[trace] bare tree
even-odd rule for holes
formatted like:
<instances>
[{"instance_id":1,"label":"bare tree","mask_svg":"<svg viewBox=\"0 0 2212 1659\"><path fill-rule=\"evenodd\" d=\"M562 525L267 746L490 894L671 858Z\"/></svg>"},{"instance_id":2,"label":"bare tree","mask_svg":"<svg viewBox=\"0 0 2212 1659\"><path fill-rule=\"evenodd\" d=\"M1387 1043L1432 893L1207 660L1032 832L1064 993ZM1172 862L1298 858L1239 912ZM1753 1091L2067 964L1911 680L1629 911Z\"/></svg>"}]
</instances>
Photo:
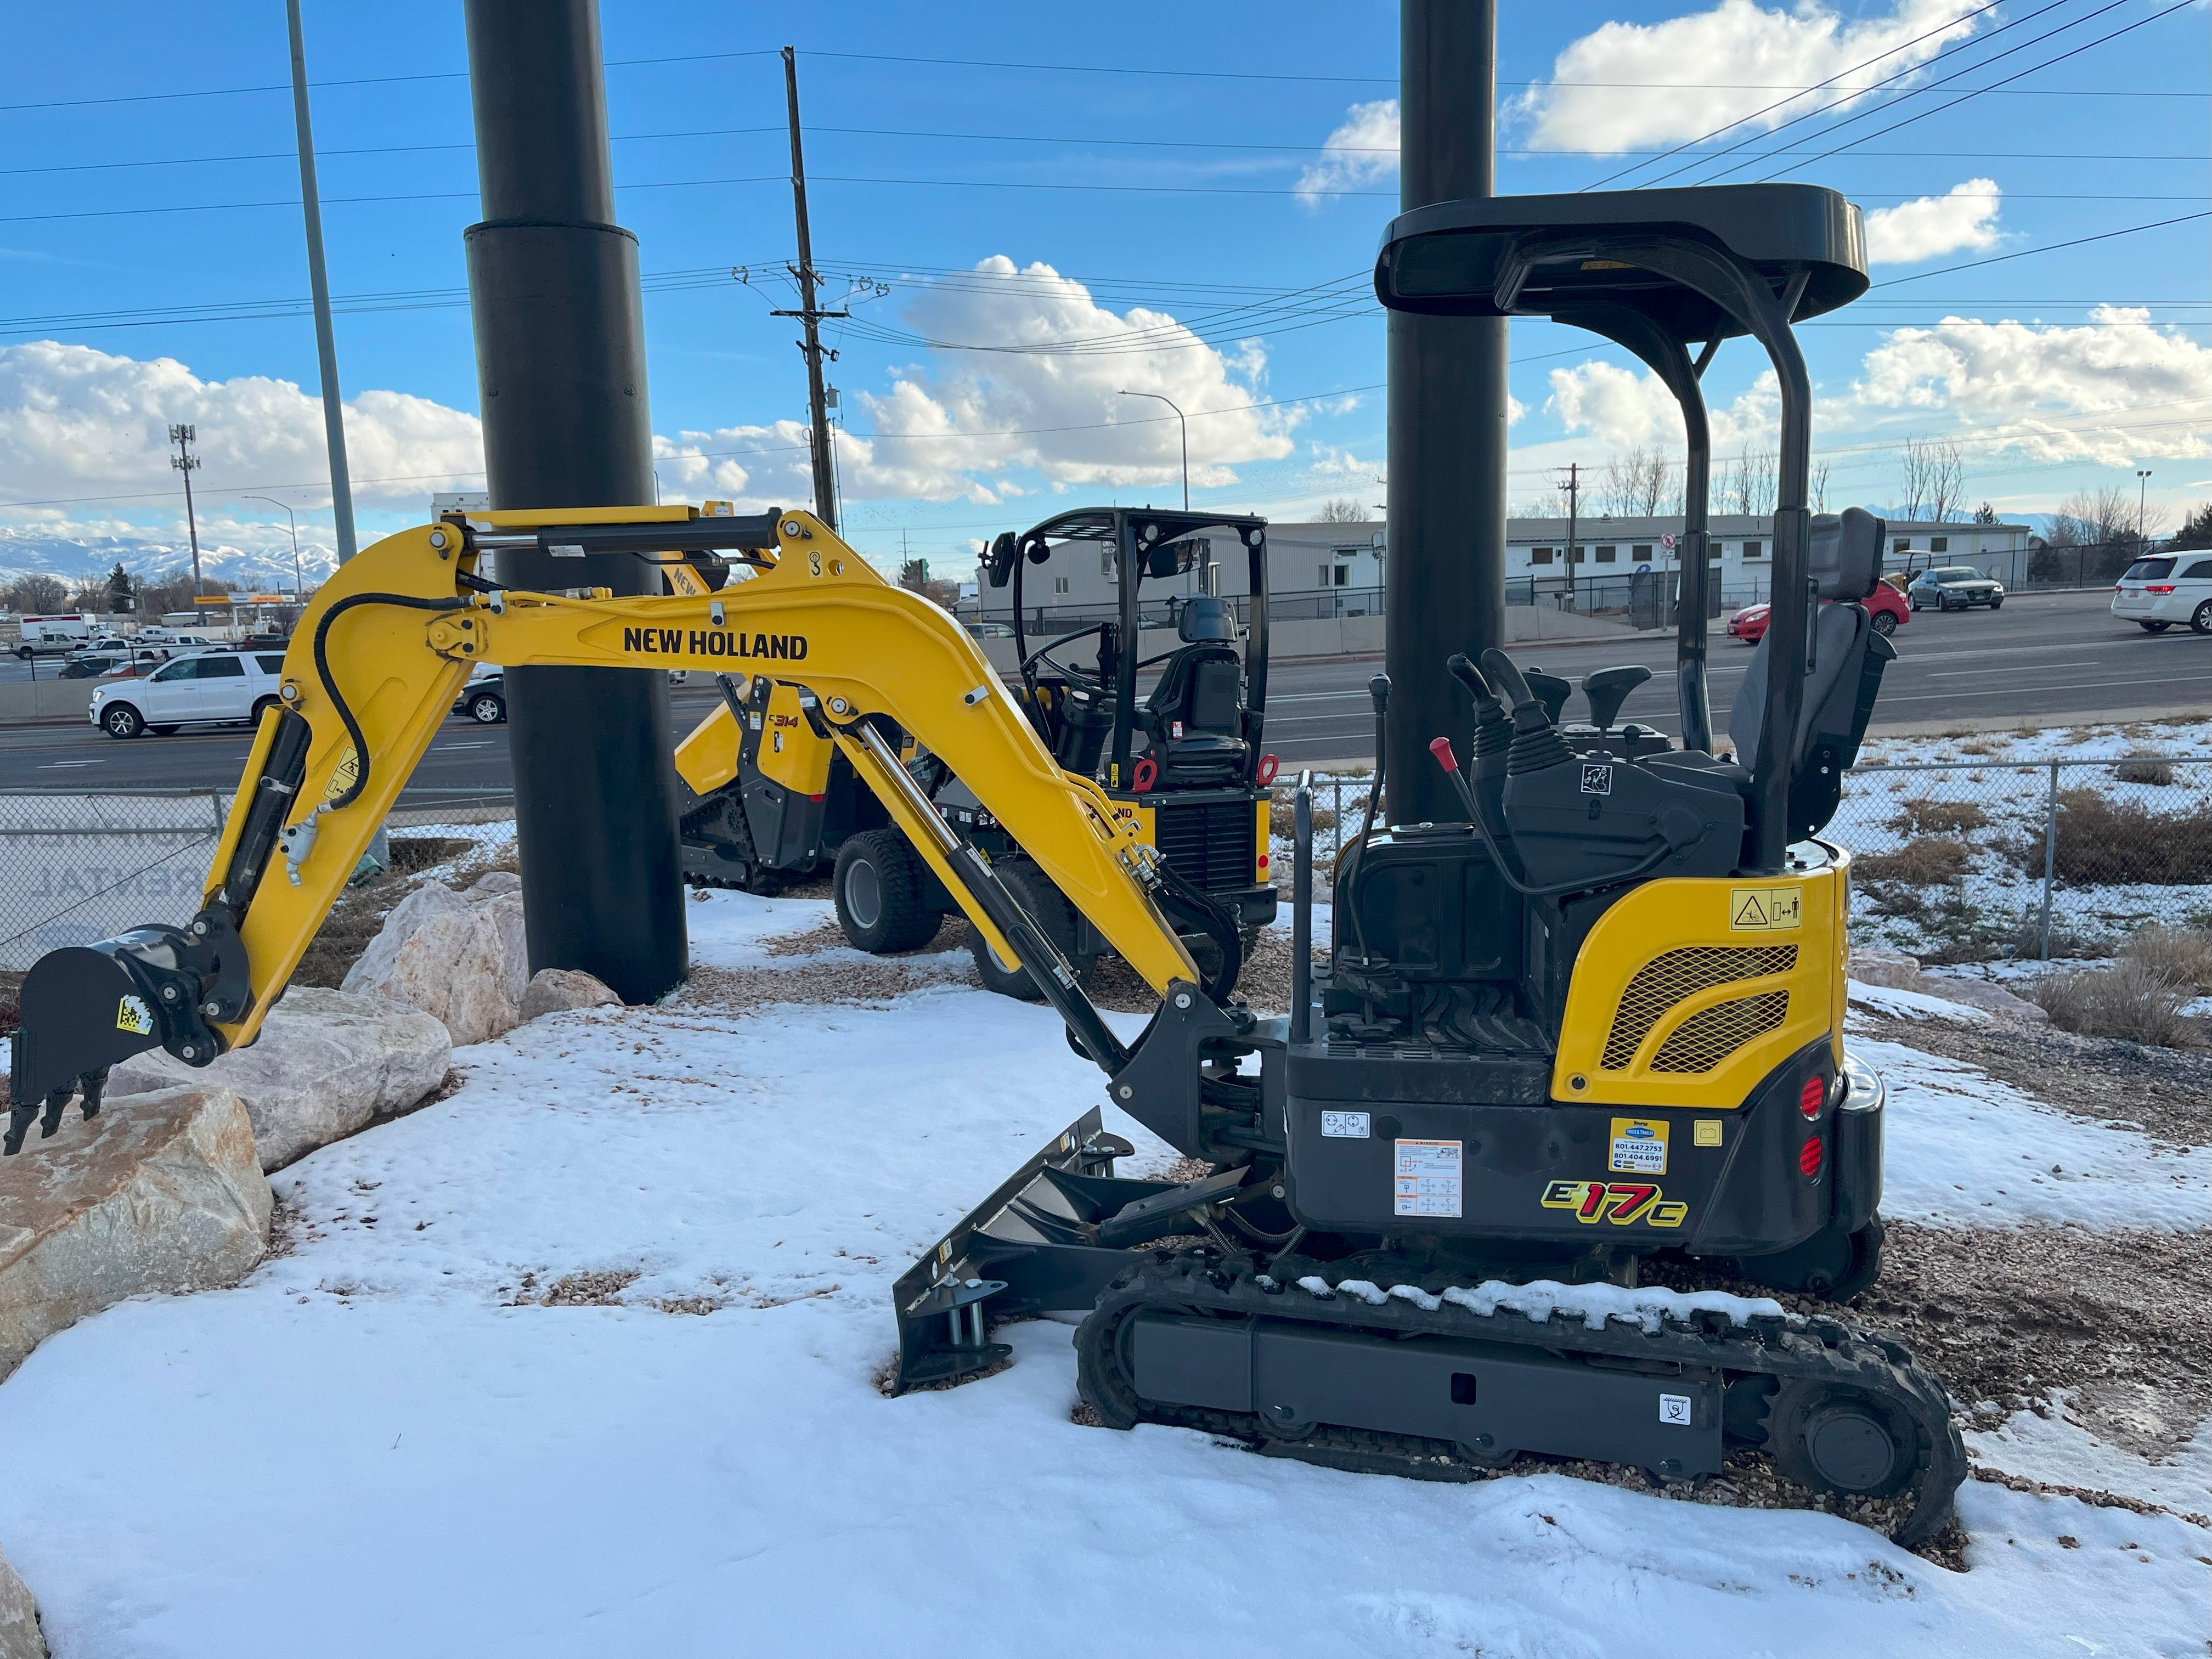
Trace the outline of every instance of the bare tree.
<instances>
[{"instance_id":1,"label":"bare tree","mask_svg":"<svg viewBox=\"0 0 2212 1659\"><path fill-rule=\"evenodd\" d=\"M1817 513L1825 514L1827 510L1827 492L1831 470L1830 463L1824 459L1812 468L1809 477L1810 490L1814 509Z\"/></svg>"},{"instance_id":2,"label":"bare tree","mask_svg":"<svg viewBox=\"0 0 2212 1659\"><path fill-rule=\"evenodd\" d=\"M1608 462L1596 498L1601 511L1610 517L1655 517L1672 504L1676 489L1674 463L1663 452L1638 447Z\"/></svg>"},{"instance_id":3,"label":"bare tree","mask_svg":"<svg viewBox=\"0 0 2212 1659\"><path fill-rule=\"evenodd\" d=\"M62 582L52 576L42 574L32 574L19 578L6 589L4 598L9 609L25 615L61 611L70 602L70 592Z\"/></svg>"},{"instance_id":4,"label":"bare tree","mask_svg":"<svg viewBox=\"0 0 2212 1659\"><path fill-rule=\"evenodd\" d=\"M1721 497L1737 515L1751 517L1764 516L1774 512L1777 497L1776 458L1772 451L1753 454L1746 446L1729 466L1721 483Z\"/></svg>"},{"instance_id":5,"label":"bare tree","mask_svg":"<svg viewBox=\"0 0 2212 1659\"><path fill-rule=\"evenodd\" d=\"M2116 484L2075 490L2064 499L2051 517L2050 543L2056 546L2096 545L2134 541L2137 535L2137 502L2128 500L2126 490ZM2142 526L2146 534L2165 526L2162 511Z\"/></svg>"},{"instance_id":6,"label":"bare tree","mask_svg":"<svg viewBox=\"0 0 2212 1659\"><path fill-rule=\"evenodd\" d=\"M1350 524L1367 521L1368 514L1357 501L1348 497L1338 497L1324 501L1316 513L1316 522L1334 524Z\"/></svg>"},{"instance_id":7,"label":"bare tree","mask_svg":"<svg viewBox=\"0 0 2212 1659\"><path fill-rule=\"evenodd\" d=\"M1910 439L1906 441L1904 465L1908 519L1919 520L1923 516L1933 522L1946 522L1961 506L1964 495L1964 465L1957 443L1948 438Z\"/></svg>"}]
</instances>

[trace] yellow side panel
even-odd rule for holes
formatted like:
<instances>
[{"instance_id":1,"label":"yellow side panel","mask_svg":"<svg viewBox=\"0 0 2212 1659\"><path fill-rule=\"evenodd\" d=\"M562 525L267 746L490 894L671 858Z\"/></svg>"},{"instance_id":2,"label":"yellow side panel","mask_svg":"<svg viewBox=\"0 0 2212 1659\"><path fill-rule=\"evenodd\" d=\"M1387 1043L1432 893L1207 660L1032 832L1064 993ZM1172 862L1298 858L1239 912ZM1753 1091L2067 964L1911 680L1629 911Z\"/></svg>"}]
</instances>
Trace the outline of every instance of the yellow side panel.
<instances>
[{"instance_id":1,"label":"yellow side panel","mask_svg":"<svg viewBox=\"0 0 2212 1659\"><path fill-rule=\"evenodd\" d=\"M805 717L796 688L778 681L771 690L757 759L761 775L799 793L817 797L826 791L834 743L816 735Z\"/></svg>"},{"instance_id":2,"label":"yellow side panel","mask_svg":"<svg viewBox=\"0 0 2212 1659\"><path fill-rule=\"evenodd\" d=\"M1832 1044L1835 1062L1840 1069L1844 1057L1843 1032L1847 1009L1848 990L1850 893L1850 855L1844 849L1829 843L1820 842L1833 860L1836 867L1834 887L1835 915L1831 1017Z\"/></svg>"},{"instance_id":3,"label":"yellow side panel","mask_svg":"<svg viewBox=\"0 0 2212 1659\"><path fill-rule=\"evenodd\" d=\"M1786 1056L1840 1030L1844 938L1838 895L1844 872L1833 866L1776 878L1659 879L1631 891L1604 915L1585 939L1574 968L1552 1085L1555 1099L1716 1109L1737 1107Z\"/></svg>"},{"instance_id":4,"label":"yellow side panel","mask_svg":"<svg viewBox=\"0 0 2212 1659\"><path fill-rule=\"evenodd\" d=\"M1272 880L1271 855L1271 838L1272 798L1264 793L1256 804L1255 884L1265 884Z\"/></svg>"},{"instance_id":5,"label":"yellow side panel","mask_svg":"<svg viewBox=\"0 0 2212 1659\"><path fill-rule=\"evenodd\" d=\"M736 718L726 703L716 708L684 738L675 751L675 766L680 776L695 793L703 796L735 781L738 772L739 731Z\"/></svg>"}]
</instances>

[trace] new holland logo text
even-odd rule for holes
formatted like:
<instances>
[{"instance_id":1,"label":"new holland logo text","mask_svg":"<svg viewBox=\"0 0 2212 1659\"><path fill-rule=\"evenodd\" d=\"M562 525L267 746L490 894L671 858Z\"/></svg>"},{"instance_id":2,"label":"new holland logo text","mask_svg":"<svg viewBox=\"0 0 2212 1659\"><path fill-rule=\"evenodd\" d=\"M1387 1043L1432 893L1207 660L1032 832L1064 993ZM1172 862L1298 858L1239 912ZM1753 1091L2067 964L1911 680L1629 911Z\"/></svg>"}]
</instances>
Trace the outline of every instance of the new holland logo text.
<instances>
[{"instance_id":1,"label":"new holland logo text","mask_svg":"<svg viewBox=\"0 0 2212 1659\"><path fill-rule=\"evenodd\" d=\"M803 660L808 653L808 641L805 635L735 633L719 630L684 630L678 628L624 627L623 648L626 652L652 654L688 654L695 656Z\"/></svg>"}]
</instances>

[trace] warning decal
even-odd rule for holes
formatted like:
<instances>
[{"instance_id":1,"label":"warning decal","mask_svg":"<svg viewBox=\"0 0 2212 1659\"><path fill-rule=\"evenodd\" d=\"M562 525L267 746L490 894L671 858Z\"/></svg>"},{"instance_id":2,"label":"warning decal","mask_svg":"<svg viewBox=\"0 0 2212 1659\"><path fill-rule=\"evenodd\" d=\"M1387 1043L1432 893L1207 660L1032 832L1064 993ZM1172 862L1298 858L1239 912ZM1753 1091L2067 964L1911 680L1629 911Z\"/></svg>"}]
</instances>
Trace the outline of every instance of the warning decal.
<instances>
[{"instance_id":1,"label":"warning decal","mask_svg":"<svg viewBox=\"0 0 2212 1659\"><path fill-rule=\"evenodd\" d=\"M117 1030L142 1036L151 1036L155 1029L153 1017L146 1003L137 995L125 995L119 1000L117 1024Z\"/></svg>"},{"instance_id":2,"label":"warning decal","mask_svg":"<svg viewBox=\"0 0 2212 1659\"><path fill-rule=\"evenodd\" d=\"M1667 1173L1668 1127L1666 1121L1615 1117L1612 1121L1608 1168L1610 1171L1662 1175Z\"/></svg>"},{"instance_id":3,"label":"warning decal","mask_svg":"<svg viewBox=\"0 0 2212 1659\"><path fill-rule=\"evenodd\" d=\"M1399 1216L1461 1217L1462 1213L1462 1142L1455 1140L1401 1139L1395 1142L1395 1187L1394 1212Z\"/></svg>"},{"instance_id":4,"label":"warning decal","mask_svg":"<svg viewBox=\"0 0 2212 1659\"><path fill-rule=\"evenodd\" d=\"M1796 930L1801 926L1802 889L1796 887L1765 889L1753 888L1731 888L1729 900L1729 925L1731 931L1776 931Z\"/></svg>"}]
</instances>

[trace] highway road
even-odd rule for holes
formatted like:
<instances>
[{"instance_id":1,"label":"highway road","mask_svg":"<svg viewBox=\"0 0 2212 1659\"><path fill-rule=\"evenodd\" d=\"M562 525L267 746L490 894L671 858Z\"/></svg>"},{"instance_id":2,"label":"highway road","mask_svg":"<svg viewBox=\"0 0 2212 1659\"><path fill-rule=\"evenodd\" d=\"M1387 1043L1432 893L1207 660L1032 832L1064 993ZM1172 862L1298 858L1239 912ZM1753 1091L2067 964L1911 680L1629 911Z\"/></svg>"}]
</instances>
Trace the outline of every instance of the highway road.
<instances>
[{"instance_id":1,"label":"highway road","mask_svg":"<svg viewBox=\"0 0 2212 1659\"><path fill-rule=\"evenodd\" d=\"M2108 616L2109 595L2101 592L2012 596L1999 612L1918 613L1895 637L1900 657L1887 675L1876 714L1877 725L2023 716L2106 719L2142 709L2212 702L2212 640L2180 629L2154 636ZM0 789L57 791L234 787L249 746L243 726L118 742L87 725L0 727ZM1377 659L1327 659L1276 663L1270 684L1267 744L1286 764L1371 759L1371 721L1366 682L1381 667ZM441 728L401 804L410 808L501 797L512 783L505 730L453 718ZM1516 659L1573 678L1611 664L1644 662L1655 673L1627 702L1623 717L1675 732L1672 636L1653 634L1592 642L1515 647ZM1710 644L1711 692L1717 726L1723 729L1751 650L1717 634ZM711 688L685 687L672 690L677 732L686 731L716 703ZM1579 696L1568 704L1571 717L1582 713Z\"/></svg>"}]
</instances>

